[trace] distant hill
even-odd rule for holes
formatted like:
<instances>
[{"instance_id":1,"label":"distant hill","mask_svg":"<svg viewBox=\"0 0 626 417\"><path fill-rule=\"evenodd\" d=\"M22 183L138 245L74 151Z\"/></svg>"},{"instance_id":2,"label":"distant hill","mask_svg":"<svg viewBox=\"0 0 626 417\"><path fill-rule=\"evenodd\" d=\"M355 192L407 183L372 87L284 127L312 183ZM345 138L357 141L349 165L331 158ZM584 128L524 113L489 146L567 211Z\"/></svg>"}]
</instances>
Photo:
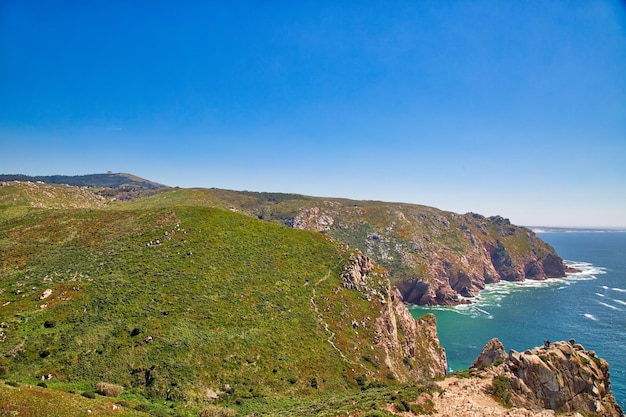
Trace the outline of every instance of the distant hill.
<instances>
[{"instance_id":1,"label":"distant hill","mask_svg":"<svg viewBox=\"0 0 626 417\"><path fill-rule=\"evenodd\" d=\"M0 181L30 181L35 182L40 181L45 183L60 184L64 184L76 186L101 187L108 188L117 188L126 186L149 189L156 189L167 188L167 186L160 184L126 173L109 173L105 174L94 174L74 176L57 175L45 176L30 176L18 174L14 175L4 174L0 174Z\"/></svg>"},{"instance_id":2,"label":"distant hill","mask_svg":"<svg viewBox=\"0 0 626 417\"><path fill-rule=\"evenodd\" d=\"M565 276L565 268L562 260L551 247L541 240L529 229L511 224L509 220L500 216L486 217L473 213L459 214L421 205L375 201L360 201L336 198L328 198L279 193L261 193L215 189L172 190L132 203L136 205L159 204L176 201L180 204L189 201L228 208L265 220L300 229L314 230L327 234L338 241L360 250L389 270L391 280L407 303L433 305L452 305L468 301L462 297L470 297L490 283Z\"/></svg>"}]
</instances>

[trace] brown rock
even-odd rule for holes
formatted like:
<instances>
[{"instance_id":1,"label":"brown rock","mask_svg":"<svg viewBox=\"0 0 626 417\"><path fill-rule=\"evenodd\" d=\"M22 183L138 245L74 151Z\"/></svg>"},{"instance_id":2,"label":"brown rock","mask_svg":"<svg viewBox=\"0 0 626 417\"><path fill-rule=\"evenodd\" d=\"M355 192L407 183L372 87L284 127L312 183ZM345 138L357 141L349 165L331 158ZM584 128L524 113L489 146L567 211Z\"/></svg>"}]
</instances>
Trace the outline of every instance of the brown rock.
<instances>
[{"instance_id":1,"label":"brown rock","mask_svg":"<svg viewBox=\"0 0 626 417\"><path fill-rule=\"evenodd\" d=\"M622 416L622 411L611 392L608 365L606 361L596 357L594 352L585 350L581 345L564 342L556 342L519 353L512 350L501 368L512 382L511 386L517 392L516 400L519 405L540 407L554 410L558 412L583 411L589 413L597 413L603 416Z\"/></svg>"},{"instance_id":2,"label":"brown rock","mask_svg":"<svg viewBox=\"0 0 626 417\"><path fill-rule=\"evenodd\" d=\"M487 366L491 365L500 359L505 359L507 356L503 345L497 338L493 338L487 343L476 360L472 364L469 368L483 368Z\"/></svg>"}]
</instances>

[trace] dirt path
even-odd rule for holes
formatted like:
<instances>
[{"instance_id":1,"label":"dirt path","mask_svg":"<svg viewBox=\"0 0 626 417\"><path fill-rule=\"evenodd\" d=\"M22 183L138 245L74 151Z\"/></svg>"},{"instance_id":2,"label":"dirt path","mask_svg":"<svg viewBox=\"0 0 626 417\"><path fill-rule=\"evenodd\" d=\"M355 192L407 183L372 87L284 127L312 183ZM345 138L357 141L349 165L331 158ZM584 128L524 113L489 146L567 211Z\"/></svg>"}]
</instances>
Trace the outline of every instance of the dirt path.
<instances>
[{"instance_id":1,"label":"dirt path","mask_svg":"<svg viewBox=\"0 0 626 417\"><path fill-rule=\"evenodd\" d=\"M443 389L442 393L433 395L433 400L437 413L430 415L437 417L475 417L492 416L515 417L552 417L556 416L555 412L551 410L543 410L539 411L516 408L506 408L485 392L487 388L491 383L492 377L478 378L466 378L448 377L437 384ZM576 413L559 414L559 416L582 416Z\"/></svg>"}]
</instances>

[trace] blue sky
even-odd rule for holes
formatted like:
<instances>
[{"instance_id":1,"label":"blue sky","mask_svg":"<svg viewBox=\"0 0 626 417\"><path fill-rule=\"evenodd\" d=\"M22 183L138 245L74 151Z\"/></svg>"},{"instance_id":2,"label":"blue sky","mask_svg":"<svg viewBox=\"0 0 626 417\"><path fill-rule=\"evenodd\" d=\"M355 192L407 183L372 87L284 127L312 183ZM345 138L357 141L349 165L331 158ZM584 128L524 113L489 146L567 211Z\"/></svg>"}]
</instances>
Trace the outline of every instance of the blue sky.
<instances>
[{"instance_id":1,"label":"blue sky","mask_svg":"<svg viewBox=\"0 0 626 417\"><path fill-rule=\"evenodd\" d=\"M313 195L418 203L462 213L501 214L518 224L565 226L626 226L626 5L618 1L319 1L286 2L56 1L7 0L0 3L0 172L35 175L128 172L168 185L290 192Z\"/></svg>"}]
</instances>

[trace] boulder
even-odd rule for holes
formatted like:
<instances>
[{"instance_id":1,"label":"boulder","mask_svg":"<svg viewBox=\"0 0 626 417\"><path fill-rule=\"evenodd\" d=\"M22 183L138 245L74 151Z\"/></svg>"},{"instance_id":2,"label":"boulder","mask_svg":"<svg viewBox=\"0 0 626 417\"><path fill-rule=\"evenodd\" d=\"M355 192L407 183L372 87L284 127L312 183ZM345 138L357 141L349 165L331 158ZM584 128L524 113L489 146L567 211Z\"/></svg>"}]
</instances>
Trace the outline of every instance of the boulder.
<instances>
[{"instance_id":1,"label":"boulder","mask_svg":"<svg viewBox=\"0 0 626 417\"><path fill-rule=\"evenodd\" d=\"M507 356L503 344L497 338L493 338L487 343L476 360L472 364L469 368L483 368L493 364L499 360L504 360Z\"/></svg>"},{"instance_id":2,"label":"boulder","mask_svg":"<svg viewBox=\"0 0 626 417\"><path fill-rule=\"evenodd\" d=\"M581 345L568 342L554 342L520 353L512 350L499 369L509 380L514 393L514 402L519 406L551 409L557 412L570 412L575 411L606 416L623 416L622 411L611 392L608 363L595 355L594 351L586 351Z\"/></svg>"}]
</instances>

